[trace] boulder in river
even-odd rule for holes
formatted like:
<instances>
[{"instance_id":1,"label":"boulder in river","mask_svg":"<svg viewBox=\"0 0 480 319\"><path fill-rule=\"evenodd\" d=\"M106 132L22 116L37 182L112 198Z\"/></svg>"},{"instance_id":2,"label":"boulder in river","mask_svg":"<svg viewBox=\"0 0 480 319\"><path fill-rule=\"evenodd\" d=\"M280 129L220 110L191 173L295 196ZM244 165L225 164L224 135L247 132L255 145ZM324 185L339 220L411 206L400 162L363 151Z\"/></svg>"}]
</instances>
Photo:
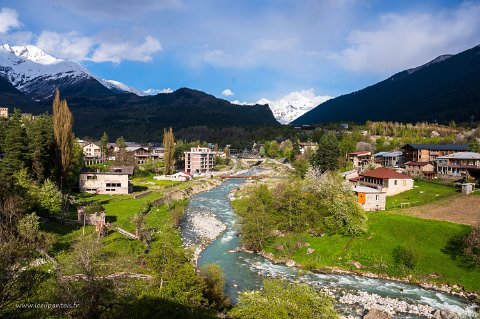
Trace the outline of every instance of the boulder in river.
<instances>
[{"instance_id":1,"label":"boulder in river","mask_svg":"<svg viewBox=\"0 0 480 319\"><path fill-rule=\"evenodd\" d=\"M286 266L290 267L294 267L296 264L294 260L289 260L285 262Z\"/></svg>"},{"instance_id":2,"label":"boulder in river","mask_svg":"<svg viewBox=\"0 0 480 319\"><path fill-rule=\"evenodd\" d=\"M445 309L440 309L442 310L436 310L433 314L433 318L438 319L457 319L459 318L458 315L450 311Z\"/></svg>"},{"instance_id":3,"label":"boulder in river","mask_svg":"<svg viewBox=\"0 0 480 319\"><path fill-rule=\"evenodd\" d=\"M368 311L368 313L362 318L367 319L393 319L393 316L389 313L383 310L377 308L373 308Z\"/></svg>"}]
</instances>

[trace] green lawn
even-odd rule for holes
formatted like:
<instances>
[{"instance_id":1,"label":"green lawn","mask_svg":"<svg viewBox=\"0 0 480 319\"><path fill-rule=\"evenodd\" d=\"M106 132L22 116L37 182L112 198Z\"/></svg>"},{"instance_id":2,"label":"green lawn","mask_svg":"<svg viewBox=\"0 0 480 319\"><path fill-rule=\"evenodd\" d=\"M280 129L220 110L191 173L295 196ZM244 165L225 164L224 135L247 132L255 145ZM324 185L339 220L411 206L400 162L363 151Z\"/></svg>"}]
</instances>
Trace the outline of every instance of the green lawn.
<instances>
[{"instance_id":1,"label":"green lawn","mask_svg":"<svg viewBox=\"0 0 480 319\"><path fill-rule=\"evenodd\" d=\"M155 185L163 187L169 187L181 184L181 182L176 181L160 180L156 180L152 177L156 176L154 174L150 174L146 176L142 176L134 177L131 182L135 185Z\"/></svg>"},{"instance_id":2,"label":"green lawn","mask_svg":"<svg viewBox=\"0 0 480 319\"><path fill-rule=\"evenodd\" d=\"M438 200L438 199L442 198L456 194L459 194L458 190L452 186L448 186L421 180L416 180L414 183L414 189L392 196L388 196L386 201L386 205L387 209L395 209L400 208L403 203L403 207L407 207L420 205Z\"/></svg>"},{"instance_id":3,"label":"green lawn","mask_svg":"<svg viewBox=\"0 0 480 319\"><path fill-rule=\"evenodd\" d=\"M471 291L480 291L480 268L476 267L462 256L462 249L455 239L467 233L470 227L446 222L427 220L385 212L368 213L368 232L358 237L352 238L337 235L311 238L308 234L292 235L270 242L266 250L279 257L283 256L293 259L305 267L319 269L329 266L339 266L345 268L357 269L350 264L354 261L360 262L364 266L363 270L397 276L414 275L414 280L423 281L428 279L425 275L438 274L440 278L430 280L452 284L459 284ZM410 272L405 272L394 264L392 252L397 245L412 249L417 259L417 264L414 270ZM291 256L287 256L287 249L279 250L278 246L290 247L307 241L311 246L299 248ZM310 255L305 254L308 247L316 250Z\"/></svg>"}]
</instances>

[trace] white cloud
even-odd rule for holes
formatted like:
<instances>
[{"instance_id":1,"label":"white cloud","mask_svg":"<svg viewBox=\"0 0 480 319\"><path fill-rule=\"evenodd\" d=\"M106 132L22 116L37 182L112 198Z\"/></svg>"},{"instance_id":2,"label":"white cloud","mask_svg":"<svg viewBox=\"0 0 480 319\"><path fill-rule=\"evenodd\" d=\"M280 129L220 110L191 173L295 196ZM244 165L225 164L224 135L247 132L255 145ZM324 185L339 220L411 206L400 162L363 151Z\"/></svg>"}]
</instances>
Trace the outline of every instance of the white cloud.
<instances>
[{"instance_id":1,"label":"white cloud","mask_svg":"<svg viewBox=\"0 0 480 319\"><path fill-rule=\"evenodd\" d=\"M100 1L96 0L52 0L59 5L77 14L85 16L89 18L95 17L96 19L115 18L113 19L133 20L146 14L163 10L180 7L182 6L182 0L138 0L134 1L130 0L104 0Z\"/></svg>"},{"instance_id":2,"label":"white cloud","mask_svg":"<svg viewBox=\"0 0 480 319\"><path fill-rule=\"evenodd\" d=\"M233 96L234 94L234 92L233 91L229 89L226 89L222 91L222 95L225 96Z\"/></svg>"},{"instance_id":3,"label":"white cloud","mask_svg":"<svg viewBox=\"0 0 480 319\"><path fill-rule=\"evenodd\" d=\"M395 14L386 14L380 17L378 28L368 31L358 30L351 32L347 40L350 45L339 54L333 54L331 57L337 60L347 69L359 72L365 71L380 74L387 74L420 65L442 54L455 53L478 44L478 36L480 32L480 3L466 3L451 11L442 11L434 13L411 13L403 15Z\"/></svg>"},{"instance_id":4,"label":"white cloud","mask_svg":"<svg viewBox=\"0 0 480 319\"><path fill-rule=\"evenodd\" d=\"M248 102L244 102L243 100L243 102L238 100L234 100L230 102L233 104L240 105L254 105L255 103Z\"/></svg>"},{"instance_id":5,"label":"white cloud","mask_svg":"<svg viewBox=\"0 0 480 319\"><path fill-rule=\"evenodd\" d=\"M155 89L152 88L148 89L143 91L143 92L148 95L156 95L161 93L165 94L166 93L170 93L174 92L174 90L170 88L159 89Z\"/></svg>"},{"instance_id":6,"label":"white cloud","mask_svg":"<svg viewBox=\"0 0 480 319\"><path fill-rule=\"evenodd\" d=\"M152 60L152 55L162 50L162 46L158 40L149 34L145 38L144 42L140 44L129 42L102 42L95 50L91 58L92 61L97 62L110 62L119 63L124 60L147 62Z\"/></svg>"},{"instance_id":7,"label":"white cloud","mask_svg":"<svg viewBox=\"0 0 480 319\"><path fill-rule=\"evenodd\" d=\"M43 31L37 39L36 45L43 50L57 57L77 61L82 61L87 60L94 42L91 38L79 35L75 32L64 33L60 33L48 31Z\"/></svg>"},{"instance_id":8,"label":"white cloud","mask_svg":"<svg viewBox=\"0 0 480 319\"><path fill-rule=\"evenodd\" d=\"M21 26L21 24L19 20L18 19L18 14L15 10L8 8L4 8L0 9L0 33L8 33L9 30Z\"/></svg>"},{"instance_id":9,"label":"white cloud","mask_svg":"<svg viewBox=\"0 0 480 319\"><path fill-rule=\"evenodd\" d=\"M60 33L48 31L43 31L36 41L36 45L48 53L56 57L67 59L79 62L81 61L108 62L119 63L124 60L147 62L151 60L153 55L162 50L160 42L155 38L149 35L145 37L143 43L137 43L125 40L121 38L115 38L115 40L107 40L104 38L83 36L75 32L64 33Z\"/></svg>"}]
</instances>

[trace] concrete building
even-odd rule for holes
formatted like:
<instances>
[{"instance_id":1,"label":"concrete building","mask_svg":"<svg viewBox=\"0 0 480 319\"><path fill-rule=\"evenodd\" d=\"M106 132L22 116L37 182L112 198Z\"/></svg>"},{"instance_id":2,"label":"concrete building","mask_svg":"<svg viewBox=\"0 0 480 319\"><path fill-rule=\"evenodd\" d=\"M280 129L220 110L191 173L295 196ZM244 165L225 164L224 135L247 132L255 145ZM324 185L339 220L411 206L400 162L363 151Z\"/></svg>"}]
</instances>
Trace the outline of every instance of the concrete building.
<instances>
[{"instance_id":1,"label":"concrete building","mask_svg":"<svg viewBox=\"0 0 480 319\"><path fill-rule=\"evenodd\" d=\"M403 153L402 151L389 151L387 152L379 152L375 154L374 153L374 157L375 163L383 167L398 168L402 166L405 162L404 158Z\"/></svg>"},{"instance_id":2,"label":"concrete building","mask_svg":"<svg viewBox=\"0 0 480 319\"><path fill-rule=\"evenodd\" d=\"M429 179L434 178L436 174L434 166L428 162L420 162L410 161L406 163L405 164L405 170L406 174L414 178L425 178Z\"/></svg>"},{"instance_id":3,"label":"concrete building","mask_svg":"<svg viewBox=\"0 0 480 319\"><path fill-rule=\"evenodd\" d=\"M350 179L350 181L354 183L355 186L365 186L374 188L380 191L385 192L387 196L395 195L413 188L413 179L409 176L397 172L392 169L382 167L361 174L356 178Z\"/></svg>"},{"instance_id":4,"label":"concrete building","mask_svg":"<svg viewBox=\"0 0 480 319\"><path fill-rule=\"evenodd\" d=\"M114 166L116 167L111 167L110 172L99 172L101 171L84 172L80 173L79 180L79 188L80 192L85 192L97 194L127 194L133 192L133 186L129 180L129 176L133 174L133 166Z\"/></svg>"},{"instance_id":5,"label":"concrete building","mask_svg":"<svg viewBox=\"0 0 480 319\"><path fill-rule=\"evenodd\" d=\"M150 150L150 159L156 161L154 160L159 160L164 158L164 148L162 147L152 147Z\"/></svg>"},{"instance_id":6,"label":"concrete building","mask_svg":"<svg viewBox=\"0 0 480 319\"><path fill-rule=\"evenodd\" d=\"M408 144L402 147L406 161L425 162L430 162L434 163L437 158L440 157L458 152L465 152L469 150L469 145L463 144Z\"/></svg>"},{"instance_id":7,"label":"concrete building","mask_svg":"<svg viewBox=\"0 0 480 319\"><path fill-rule=\"evenodd\" d=\"M459 179L469 177L469 176L480 177L480 154L473 152L459 152L439 157L436 159L437 171L438 177L442 178L455 179Z\"/></svg>"},{"instance_id":8,"label":"concrete building","mask_svg":"<svg viewBox=\"0 0 480 319\"><path fill-rule=\"evenodd\" d=\"M126 152L132 154L135 160L135 163L139 165L144 164L150 159L150 152L148 148L149 147L133 146L127 146L126 148Z\"/></svg>"},{"instance_id":9,"label":"concrete building","mask_svg":"<svg viewBox=\"0 0 480 319\"><path fill-rule=\"evenodd\" d=\"M185 172L193 174L206 173L213 169L215 162L215 158L214 160L215 155L213 151L208 148L197 147L192 149L188 152L184 152L185 156Z\"/></svg>"},{"instance_id":10,"label":"concrete building","mask_svg":"<svg viewBox=\"0 0 480 319\"><path fill-rule=\"evenodd\" d=\"M317 150L318 146L318 144L314 142L301 142L299 141L298 143L300 152L302 155L306 153L312 154L313 153Z\"/></svg>"},{"instance_id":11,"label":"concrete building","mask_svg":"<svg viewBox=\"0 0 480 319\"><path fill-rule=\"evenodd\" d=\"M101 158L102 154L100 146L96 145L98 144L90 143L88 143L83 146L83 153L85 157L92 158Z\"/></svg>"},{"instance_id":12,"label":"concrete building","mask_svg":"<svg viewBox=\"0 0 480 319\"><path fill-rule=\"evenodd\" d=\"M0 109L0 118L3 117L3 118L7 118L9 117L9 113L8 108L2 107Z\"/></svg>"},{"instance_id":13,"label":"concrete building","mask_svg":"<svg viewBox=\"0 0 480 319\"><path fill-rule=\"evenodd\" d=\"M354 186L352 189L357 196L358 202L362 208L366 211L372 211L385 210L386 206L386 193L377 189L369 187L363 186Z\"/></svg>"},{"instance_id":14,"label":"concrete building","mask_svg":"<svg viewBox=\"0 0 480 319\"><path fill-rule=\"evenodd\" d=\"M372 153L369 151L364 151L360 152L353 152L348 154L348 160L352 162L355 169L361 170L365 167L370 163L372 162Z\"/></svg>"}]
</instances>

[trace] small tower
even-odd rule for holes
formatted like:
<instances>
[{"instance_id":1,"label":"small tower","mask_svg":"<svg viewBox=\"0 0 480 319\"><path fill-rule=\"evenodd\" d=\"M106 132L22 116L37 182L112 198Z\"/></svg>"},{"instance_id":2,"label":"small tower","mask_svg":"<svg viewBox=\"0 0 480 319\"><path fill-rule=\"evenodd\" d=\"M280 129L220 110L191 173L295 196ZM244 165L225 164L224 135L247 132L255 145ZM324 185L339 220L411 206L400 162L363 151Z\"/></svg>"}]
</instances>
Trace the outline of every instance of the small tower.
<instances>
[{"instance_id":1,"label":"small tower","mask_svg":"<svg viewBox=\"0 0 480 319\"><path fill-rule=\"evenodd\" d=\"M0 117L8 118L9 113L8 112L8 108L5 107L1 107L0 110Z\"/></svg>"}]
</instances>

